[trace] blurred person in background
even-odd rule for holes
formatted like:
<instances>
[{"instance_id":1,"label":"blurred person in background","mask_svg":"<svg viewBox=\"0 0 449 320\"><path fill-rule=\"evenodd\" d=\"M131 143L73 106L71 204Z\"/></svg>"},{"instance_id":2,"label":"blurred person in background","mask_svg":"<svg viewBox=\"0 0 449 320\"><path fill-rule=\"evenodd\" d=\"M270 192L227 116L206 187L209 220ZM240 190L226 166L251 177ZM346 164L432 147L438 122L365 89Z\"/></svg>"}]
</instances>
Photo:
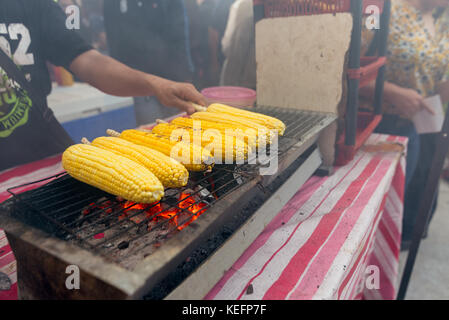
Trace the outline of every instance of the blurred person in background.
<instances>
[{"instance_id":1,"label":"blurred person in background","mask_svg":"<svg viewBox=\"0 0 449 320\"><path fill-rule=\"evenodd\" d=\"M222 49L225 59L221 73L220 81L220 85L225 86L239 86L252 89L256 89L256 66L255 43L255 29L253 7L253 0L237 0L232 5L229 13L229 17L226 29L222 41Z\"/></svg>"},{"instance_id":2,"label":"blurred person in background","mask_svg":"<svg viewBox=\"0 0 449 320\"><path fill-rule=\"evenodd\" d=\"M90 39L87 40L95 49L104 54L108 55L107 41L106 34L104 26L103 7L103 0L82 0L82 13L84 18L83 21L85 21L85 25L88 25L89 30L90 34Z\"/></svg>"},{"instance_id":3,"label":"blurred person in background","mask_svg":"<svg viewBox=\"0 0 449 320\"><path fill-rule=\"evenodd\" d=\"M184 0L106 0L104 4L104 16L107 39L110 55L121 62L135 69L175 81L192 82L194 72L194 68L190 53L189 26ZM140 125L154 122L158 118L164 118L175 115L178 111L166 108L154 97L134 97L135 104L134 106L137 124Z\"/></svg>"},{"instance_id":4,"label":"blurred person in background","mask_svg":"<svg viewBox=\"0 0 449 320\"><path fill-rule=\"evenodd\" d=\"M153 94L164 106L173 106L188 113L195 111L190 102L204 105L204 98L191 84L175 82L133 69L93 49L78 33L66 28L67 17L54 0L0 0L0 49L1 53L0 76L0 161L0 171L61 153L74 142L59 123L47 103L47 97L51 91L51 83L46 62L65 67L82 80L105 93L118 96L148 96ZM153 56L149 54L143 58L151 60ZM167 67L171 66L171 61L166 60Z\"/></svg>"},{"instance_id":5,"label":"blurred person in background","mask_svg":"<svg viewBox=\"0 0 449 320\"><path fill-rule=\"evenodd\" d=\"M209 48L209 27L212 13L215 7L215 0L185 0L189 21L190 45L193 63L195 67L194 80L195 86L202 89L211 85L210 77L210 64L212 60L210 57Z\"/></svg>"},{"instance_id":6,"label":"blurred person in background","mask_svg":"<svg viewBox=\"0 0 449 320\"><path fill-rule=\"evenodd\" d=\"M215 0L215 4L210 17L210 22L208 30L209 50L210 63L209 76L211 86L218 85L220 80L220 74L225 58L222 51L222 47L221 43L224 35L228 20L230 8L235 0Z\"/></svg>"},{"instance_id":7,"label":"blurred person in background","mask_svg":"<svg viewBox=\"0 0 449 320\"><path fill-rule=\"evenodd\" d=\"M436 145L436 134L430 134L418 135L411 119L421 110L430 108L423 102L425 98L440 94L444 103L448 103L448 87L443 85L449 78L449 23L448 14L449 0L393 0L392 5L389 40L387 53L388 59L384 97L384 117L376 131L382 133L409 137L407 161L405 205L402 237L404 250L409 247L420 203L435 151ZM374 95L374 82L368 87L362 88L360 93L364 98L372 99ZM366 39L366 44L371 41Z\"/></svg>"}]
</instances>

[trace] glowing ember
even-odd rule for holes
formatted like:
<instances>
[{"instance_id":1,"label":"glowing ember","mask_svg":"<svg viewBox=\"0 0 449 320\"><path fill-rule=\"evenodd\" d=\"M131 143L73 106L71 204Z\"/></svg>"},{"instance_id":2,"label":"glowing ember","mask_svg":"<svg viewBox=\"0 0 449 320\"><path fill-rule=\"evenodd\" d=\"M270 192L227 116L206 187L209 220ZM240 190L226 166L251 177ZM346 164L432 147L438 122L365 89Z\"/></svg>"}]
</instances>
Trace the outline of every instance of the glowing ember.
<instances>
[{"instance_id":1,"label":"glowing ember","mask_svg":"<svg viewBox=\"0 0 449 320\"><path fill-rule=\"evenodd\" d=\"M178 206L176 207L164 210L160 202L151 204L141 204L128 201L124 201L122 204L123 211L118 218L119 221L127 218L137 224L139 224L149 219L153 221L157 221L162 219L169 220L169 223L177 227L178 230L182 230L198 218L202 214L206 211L207 204L202 202L197 203L193 195L188 193L181 193L178 199ZM97 210L104 210L104 213L108 214L112 214L113 212L112 208L107 208L112 205L112 201L106 201L100 205L94 203L90 204L87 208L82 211L82 215L87 215ZM178 221L178 217L184 217L188 212L190 219L180 225ZM98 234L93 237L97 239L104 237L104 234Z\"/></svg>"},{"instance_id":2,"label":"glowing ember","mask_svg":"<svg viewBox=\"0 0 449 320\"><path fill-rule=\"evenodd\" d=\"M165 210L162 209L161 203L145 204L138 204L128 201L123 204L125 211L118 219L121 220L131 215L134 210L145 210L146 218L150 218L154 221L161 219L169 220L170 223L176 226L178 230L182 230L198 218L201 214L205 212L207 204L201 202L197 204L194 196L188 193L181 193L178 199L178 207ZM178 224L178 219L183 211L183 209L191 215L189 220L181 225ZM141 223L143 220L141 216L137 215L129 218L136 223Z\"/></svg>"},{"instance_id":3,"label":"glowing ember","mask_svg":"<svg viewBox=\"0 0 449 320\"><path fill-rule=\"evenodd\" d=\"M104 238L105 234L104 233L100 233L95 235L92 237L95 239L100 239Z\"/></svg>"},{"instance_id":4,"label":"glowing ember","mask_svg":"<svg viewBox=\"0 0 449 320\"><path fill-rule=\"evenodd\" d=\"M207 206L205 203L199 203L191 206L188 210L189 211L192 213L192 216L190 220L181 226L178 226L178 230L182 230L194 221L202 214L206 211L206 209L202 209Z\"/></svg>"}]
</instances>

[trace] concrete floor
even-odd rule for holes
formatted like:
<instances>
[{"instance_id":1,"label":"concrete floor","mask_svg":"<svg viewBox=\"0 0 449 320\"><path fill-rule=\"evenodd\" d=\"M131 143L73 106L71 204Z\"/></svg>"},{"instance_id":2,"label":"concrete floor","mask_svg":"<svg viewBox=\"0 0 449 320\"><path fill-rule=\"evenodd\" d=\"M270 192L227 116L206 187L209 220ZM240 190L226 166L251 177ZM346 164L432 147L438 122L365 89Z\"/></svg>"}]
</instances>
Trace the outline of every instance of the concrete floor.
<instances>
[{"instance_id":1,"label":"concrete floor","mask_svg":"<svg viewBox=\"0 0 449 320\"><path fill-rule=\"evenodd\" d=\"M449 183L442 182L440 188L439 203L437 211L431 223L428 238L422 241L408 289L406 299L409 300L438 300L449 299ZM400 270L402 271L408 254L402 251L400 258Z\"/></svg>"}]
</instances>

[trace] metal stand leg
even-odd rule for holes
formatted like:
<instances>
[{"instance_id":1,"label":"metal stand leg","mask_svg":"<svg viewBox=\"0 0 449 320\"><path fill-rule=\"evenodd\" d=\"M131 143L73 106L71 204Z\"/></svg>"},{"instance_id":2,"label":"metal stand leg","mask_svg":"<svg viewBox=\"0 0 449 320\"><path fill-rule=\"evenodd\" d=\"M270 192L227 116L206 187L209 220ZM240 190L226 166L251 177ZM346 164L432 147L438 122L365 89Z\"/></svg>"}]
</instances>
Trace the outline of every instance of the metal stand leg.
<instances>
[{"instance_id":1,"label":"metal stand leg","mask_svg":"<svg viewBox=\"0 0 449 320\"><path fill-rule=\"evenodd\" d=\"M421 240L430 217L433 201L437 192L440 175L443 169L446 156L449 150L449 112L447 112L443 128L443 129L439 135L437 145L439 146L435 152L431 170L428 178L426 184L418 215L416 219L411 245L401 282L397 300L404 300L406 295L409 282L413 269Z\"/></svg>"}]
</instances>

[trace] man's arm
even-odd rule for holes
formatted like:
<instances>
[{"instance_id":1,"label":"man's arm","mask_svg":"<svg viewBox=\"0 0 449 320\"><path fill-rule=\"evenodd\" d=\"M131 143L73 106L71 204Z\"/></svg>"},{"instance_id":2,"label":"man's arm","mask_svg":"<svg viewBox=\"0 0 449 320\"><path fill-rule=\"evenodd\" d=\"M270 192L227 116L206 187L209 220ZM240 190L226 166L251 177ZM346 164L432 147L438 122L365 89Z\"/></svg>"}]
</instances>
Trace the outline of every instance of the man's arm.
<instances>
[{"instance_id":1,"label":"man's arm","mask_svg":"<svg viewBox=\"0 0 449 320\"><path fill-rule=\"evenodd\" d=\"M428 106L424 101L424 97L416 91L412 89L406 88L401 87L391 82L385 81L384 86L383 101L388 103L395 107L395 108L399 113L402 116L406 118L411 118L419 111L424 108L431 113L434 114L433 109ZM374 100L375 90L375 80L368 85L364 87L359 90L360 95L372 101Z\"/></svg>"},{"instance_id":2,"label":"man's arm","mask_svg":"<svg viewBox=\"0 0 449 320\"><path fill-rule=\"evenodd\" d=\"M135 70L121 63L94 50L90 50L76 57L71 64L70 69L77 77L104 92L108 94L119 96L144 96L155 95L162 104L166 106L173 106L185 111L190 114L196 111L189 102L193 102L201 105L205 105L204 98L195 88L192 84L175 82Z\"/></svg>"}]
</instances>

